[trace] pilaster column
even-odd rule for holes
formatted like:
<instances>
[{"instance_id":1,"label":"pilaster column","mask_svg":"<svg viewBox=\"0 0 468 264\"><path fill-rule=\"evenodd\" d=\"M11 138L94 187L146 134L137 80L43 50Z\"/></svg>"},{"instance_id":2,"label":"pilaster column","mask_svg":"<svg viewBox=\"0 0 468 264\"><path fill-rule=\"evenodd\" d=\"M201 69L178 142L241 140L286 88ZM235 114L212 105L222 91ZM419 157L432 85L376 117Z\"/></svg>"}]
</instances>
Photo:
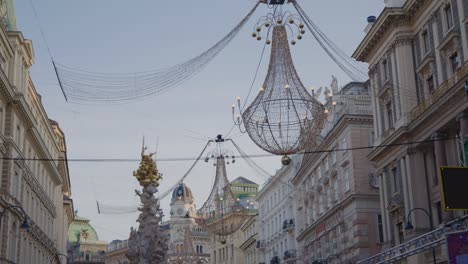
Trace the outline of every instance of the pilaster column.
<instances>
[{"instance_id":1,"label":"pilaster column","mask_svg":"<svg viewBox=\"0 0 468 264\"><path fill-rule=\"evenodd\" d=\"M436 173L438 174L441 166L447 166L447 159L444 141L439 139L443 139L447 137L446 133L436 132L432 137L432 139L437 141L434 141L434 149L435 159L437 171ZM453 217L453 213L449 211L443 211L442 214L442 221L445 222L449 221L454 218Z\"/></svg>"},{"instance_id":2,"label":"pilaster column","mask_svg":"<svg viewBox=\"0 0 468 264\"><path fill-rule=\"evenodd\" d=\"M460 129L463 137L468 138L468 112L463 112L461 116L460 117Z\"/></svg>"},{"instance_id":3,"label":"pilaster column","mask_svg":"<svg viewBox=\"0 0 468 264\"><path fill-rule=\"evenodd\" d=\"M441 166L446 166L447 164L447 159L445 146L444 141L443 139L447 137L446 133L436 132L432 137L433 141L434 139L434 150L436 161L436 167L438 171Z\"/></svg>"}]
</instances>

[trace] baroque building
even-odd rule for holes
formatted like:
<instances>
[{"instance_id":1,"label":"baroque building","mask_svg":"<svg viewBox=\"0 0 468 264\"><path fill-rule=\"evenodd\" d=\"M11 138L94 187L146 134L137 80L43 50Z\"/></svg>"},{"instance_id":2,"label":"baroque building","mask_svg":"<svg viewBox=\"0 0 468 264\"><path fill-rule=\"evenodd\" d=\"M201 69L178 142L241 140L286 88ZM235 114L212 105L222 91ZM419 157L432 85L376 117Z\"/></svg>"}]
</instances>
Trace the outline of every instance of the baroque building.
<instances>
[{"instance_id":1,"label":"baroque building","mask_svg":"<svg viewBox=\"0 0 468 264\"><path fill-rule=\"evenodd\" d=\"M258 237L257 241L258 257L257 263L296 263L298 254L297 250L296 235L296 222L294 214L294 191L291 179L295 176L301 165L302 161L302 155L296 155L292 157L290 164L279 169L274 176L269 179L263 186L256 198L259 208L259 213L257 223ZM300 193L299 189L296 193Z\"/></svg>"},{"instance_id":2,"label":"baroque building","mask_svg":"<svg viewBox=\"0 0 468 264\"><path fill-rule=\"evenodd\" d=\"M215 264L244 264L246 260L246 254L251 253L251 249L250 245L246 245L245 230L251 224L250 219L255 217L258 212L258 207L255 201L259 186L255 183L243 177L239 177L230 182L230 187L235 197L245 209L248 215L246 221L239 230L229 235L221 237L211 234L210 235L211 263Z\"/></svg>"},{"instance_id":3,"label":"baroque building","mask_svg":"<svg viewBox=\"0 0 468 264\"><path fill-rule=\"evenodd\" d=\"M128 251L128 240L113 240L108 244L107 251L104 257L105 261L105 264L129 264L129 261L126 255L127 255Z\"/></svg>"},{"instance_id":4,"label":"baroque building","mask_svg":"<svg viewBox=\"0 0 468 264\"><path fill-rule=\"evenodd\" d=\"M73 203L71 199L71 191L69 173L66 158L67 149L64 135L57 122L50 120L45 110L39 95L31 79L29 71L34 62L34 53L32 42L24 38L21 32L17 30L13 5L13 1L8 0L0 2L0 138L0 210L1 214L0 237L0 263L47 263L57 258L58 254L66 255L67 231L73 217ZM16 206L24 209L29 221L29 227L28 232L20 232L20 226L24 219L20 211L9 206Z\"/></svg>"},{"instance_id":5,"label":"baroque building","mask_svg":"<svg viewBox=\"0 0 468 264\"><path fill-rule=\"evenodd\" d=\"M74 219L68 230L68 263L73 263L77 264L86 263L104 264L104 257L106 253L108 244L107 242L99 240L98 235L96 231L89 222L90 220L83 218L79 216L75 213Z\"/></svg>"},{"instance_id":6,"label":"baroque building","mask_svg":"<svg viewBox=\"0 0 468 264\"><path fill-rule=\"evenodd\" d=\"M368 26L368 32L353 55L357 60L369 63L369 72L374 122L374 144L388 146L373 149L368 156L375 167L380 194L384 247L388 248L397 245L439 226L462 213L444 211L441 205L441 195L438 171L440 166L467 166L468 106L466 94L468 67L468 42L467 37L468 1L464 0L395 0L386 2L386 6L375 22ZM419 254L408 261L432 261L432 254ZM438 261L445 260L443 246L436 248ZM415 228L405 231L405 225L409 220ZM403 144L396 148L387 145ZM420 209L412 212L416 208Z\"/></svg>"},{"instance_id":7,"label":"baroque building","mask_svg":"<svg viewBox=\"0 0 468 264\"><path fill-rule=\"evenodd\" d=\"M339 92L335 78L333 88L333 99L336 103L335 109L330 112L324 128L321 133L321 141L316 152L305 154L300 169L291 181L296 191L294 204L296 224L296 237L302 263L310 263L314 261L330 261L334 258L340 259L344 263L350 263L378 252L381 239L379 225L381 218L380 212L378 190L372 182L372 167L366 156L370 151L368 146L373 145L372 140L373 127L372 120L371 100L367 84L354 82L347 84ZM332 104L329 99L326 104Z\"/></svg>"}]
</instances>

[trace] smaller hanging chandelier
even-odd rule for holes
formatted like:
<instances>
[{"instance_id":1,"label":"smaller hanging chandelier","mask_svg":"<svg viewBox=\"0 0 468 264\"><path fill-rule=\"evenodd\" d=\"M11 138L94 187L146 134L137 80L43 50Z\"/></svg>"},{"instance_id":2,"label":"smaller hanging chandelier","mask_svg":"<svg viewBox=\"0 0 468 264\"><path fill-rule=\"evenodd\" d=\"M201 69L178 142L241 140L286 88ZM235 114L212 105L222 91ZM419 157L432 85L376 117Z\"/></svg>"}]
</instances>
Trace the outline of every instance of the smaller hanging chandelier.
<instances>
[{"instance_id":1,"label":"smaller hanging chandelier","mask_svg":"<svg viewBox=\"0 0 468 264\"><path fill-rule=\"evenodd\" d=\"M210 234L219 236L222 240L227 236L239 230L242 225L249 216L247 209L242 206L239 199L234 195L229 181L227 177L226 166L230 162L235 163L235 156L223 146L226 140L220 135L218 135L215 141L216 143L216 147L213 151L209 153L205 160L207 163L211 159L215 160L214 164L216 168L215 180L211 192L209 196L201 208L197 212L195 219L197 224L207 230Z\"/></svg>"}]
</instances>

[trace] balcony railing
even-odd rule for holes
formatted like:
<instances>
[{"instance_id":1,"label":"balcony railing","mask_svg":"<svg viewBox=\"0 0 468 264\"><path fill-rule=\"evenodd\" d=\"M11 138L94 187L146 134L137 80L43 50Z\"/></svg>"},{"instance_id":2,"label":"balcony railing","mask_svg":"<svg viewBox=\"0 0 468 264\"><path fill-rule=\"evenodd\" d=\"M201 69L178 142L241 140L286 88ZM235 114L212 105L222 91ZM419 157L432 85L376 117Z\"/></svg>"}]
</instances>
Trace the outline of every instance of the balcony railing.
<instances>
[{"instance_id":1,"label":"balcony railing","mask_svg":"<svg viewBox=\"0 0 468 264\"><path fill-rule=\"evenodd\" d=\"M289 261L297 259L297 251L295 250L288 250L284 252L284 258L283 256L284 261Z\"/></svg>"},{"instance_id":2,"label":"balcony railing","mask_svg":"<svg viewBox=\"0 0 468 264\"><path fill-rule=\"evenodd\" d=\"M295 223L294 219L288 219L290 220L285 220L283 223L283 231L292 231L295 227Z\"/></svg>"},{"instance_id":3,"label":"balcony railing","mask_svg":"<svg viewBox=\"0 0 468 264\"><path fill-rule=\"evenodd\" d=\"M264 249L265 247L265 241L263 240L258 240L256 243L256 247L259 249Z\"/></svg>"},{"instance_id":4,"label":"balcony railing","mask_svg":"<svg viewBox=\"0 0 468 264\"><path fill-rule=\"evenodd\" d=\"M447 96L447 91L455 85L459 81L463 79L468 73L468 63L465 63L462 67L458 69L456 73L444 82L436 89L432 93L431 97L423 101L418 105L410 111L409 116L411 121L412 121L424 113L426 109L427 109L433 104L439 100L439 99Z\"/></svg>"},{"instance_id":5,"label":"balcony railing","mask_svg":"<svg viewBox=\"0 0 468 264\"><path fill-rule=\"evenodd\" d=\"M270 261L270 264L280 264L280 260L278 256L273 257Z\"/></svg>"}]
</instances>

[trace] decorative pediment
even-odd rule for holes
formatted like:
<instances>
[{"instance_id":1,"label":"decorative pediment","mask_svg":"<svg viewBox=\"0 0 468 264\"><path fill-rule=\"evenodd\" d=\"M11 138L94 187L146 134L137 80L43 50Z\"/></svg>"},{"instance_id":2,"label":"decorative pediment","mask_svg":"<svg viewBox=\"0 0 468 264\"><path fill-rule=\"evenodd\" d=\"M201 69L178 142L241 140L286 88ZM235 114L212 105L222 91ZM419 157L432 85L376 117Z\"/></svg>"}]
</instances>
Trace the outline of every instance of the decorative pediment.
<instances>
[{"instance_id":1,"label":"decorative pediment","mask_svg":"<svg viewBox=\"0 0 468 264\"><path fill-rule=\"evenodd\" d=\"M390 89L390 86L388 86L380 92L378 96L380 101L385 105L389 102L391 102L393 98L393 89Z\"/></svg>"},{"instance_id":2,"label":"decorative pediment","mask_svg":"<svg viewBox=\"0 0 468 264\"><path fill-rule=\"evenodd\" d=\"M443 55L446 56L455 51L456 51L460 41L460 34L457 32L452 30L445 36L444 41L442 41L438 47Z\"/></svg>"},{"instance_id":3,"label":"decorative pediment","mask_svg":"<svg viewBox=\"0 0 468 264\"><path fill-rule=\"evenodd\" d=\"M397 218L402 216L404 213L404 205L403 200L401 194L397 193L392 196L388 205L387 204L387 209L393 218Z\"/></svg>"},{"instance_id":4,"label":"decorative pediment","mask_svg":"<svg viewBox=\"0 0 468 264\"><path fill-rule=\"evenodd\" d=\"M432 66L434 61L434 57L432 53L429 53L429 54L425 56L424 60L422 61L420 65L417 69L417 71L420 75L424 79L429 76L432 75L433 69L432 71Z\"/></svg>"}]
</instances>

